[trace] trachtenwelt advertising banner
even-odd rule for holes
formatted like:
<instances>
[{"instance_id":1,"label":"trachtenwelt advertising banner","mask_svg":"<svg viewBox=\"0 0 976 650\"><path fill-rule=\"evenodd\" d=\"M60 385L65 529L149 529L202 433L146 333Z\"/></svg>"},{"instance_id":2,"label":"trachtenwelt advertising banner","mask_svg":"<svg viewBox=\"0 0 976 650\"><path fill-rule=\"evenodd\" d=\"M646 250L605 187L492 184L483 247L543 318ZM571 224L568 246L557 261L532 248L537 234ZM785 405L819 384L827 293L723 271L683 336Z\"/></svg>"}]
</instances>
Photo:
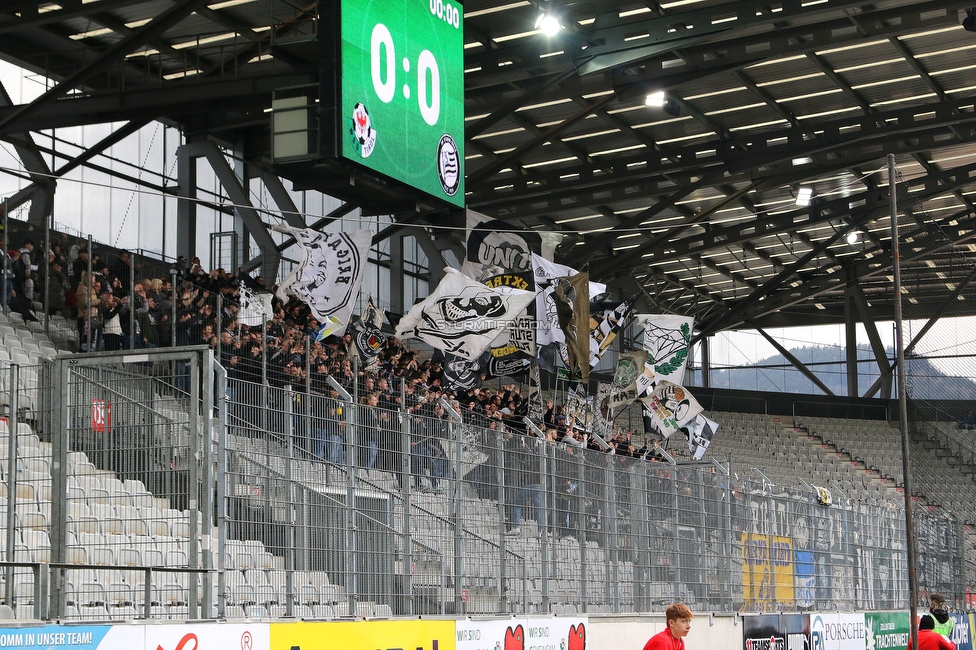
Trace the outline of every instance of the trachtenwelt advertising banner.
<instances>
[{"instance_id":1,"label":"trachtenwelt advertising banner","mask_svg":"<svg viewBox=\"0 0 976 650\"><path fill-rule=\"evenodd\" d=\"M518 618L479 620L458 620L456 630L456 650L586 650L586 630L588 621L587 617L560 617L558 618Z\"/></svg>"},{"instance_id":2,"label":"trachtenwelt advertising banner","mask_svg":"<svg viewBox=\"0 0 976 650\"><path fill-rule=\"evenodd\" d=\"M885 611L881 612L868 612L864 614L865 624L865 635L866 647L875 650L904 650L908 645L910 634L910 614L905 611Z\"/></svg>"}]
</instances>

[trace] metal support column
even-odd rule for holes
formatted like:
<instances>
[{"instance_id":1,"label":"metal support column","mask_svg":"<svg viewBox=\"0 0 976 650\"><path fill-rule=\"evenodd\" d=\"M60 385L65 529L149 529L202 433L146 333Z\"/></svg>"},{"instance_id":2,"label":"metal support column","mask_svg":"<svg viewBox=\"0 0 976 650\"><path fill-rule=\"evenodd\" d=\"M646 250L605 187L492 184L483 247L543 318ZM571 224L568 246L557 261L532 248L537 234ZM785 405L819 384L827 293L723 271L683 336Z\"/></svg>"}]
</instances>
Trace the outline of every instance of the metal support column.
<instances>
[{"instance_id":1,"label":"metal support column","mask_svg":"<svg viewBox=\"0 0 976 650\"><path fill-rule=\"evenodd\" d=\"M403 615L414 615L413 578L413 551L411 523L411 484L412 480L411 471L411 424L410 415L406 405L405 380L401 378L400 385L400 409L399 416L401 420L401 464L400 468L403 509L402 525L403 545L403 563L402 572L403 578L404 608Z\"/></svg>"},{"instance_id":2,"label":"metal support column","mask_svg":"<svg viewBox=\"0 0 976 650\"><path fill-rule=\"evenodd\" d=\"M453 444L454 457L452 463L452 511L454 579L454 615L461 614L464 607L462 578L463 570L463 500L461 468L463 455L461 417L445 399L441 398L439 402L450 420L449 427L449 438Z\"/></svg>"},{"instance_id":3,"label":"metal support column","mask_svg":"<svg viewBox=\"0 0 976 650\"><path fill-rule=\"evenodd\" d=\"M227 482L230 478L228 463L227 434L227 386L228 380L226 371L219 366L214 367L217 372L217 385L218 407L216 478L217 501L216 505L217 541L218 556L216 564L217 572L217 616L223 620L226 616L226 542L228 535L228 505Z\"/></svg>"}]
</instances>

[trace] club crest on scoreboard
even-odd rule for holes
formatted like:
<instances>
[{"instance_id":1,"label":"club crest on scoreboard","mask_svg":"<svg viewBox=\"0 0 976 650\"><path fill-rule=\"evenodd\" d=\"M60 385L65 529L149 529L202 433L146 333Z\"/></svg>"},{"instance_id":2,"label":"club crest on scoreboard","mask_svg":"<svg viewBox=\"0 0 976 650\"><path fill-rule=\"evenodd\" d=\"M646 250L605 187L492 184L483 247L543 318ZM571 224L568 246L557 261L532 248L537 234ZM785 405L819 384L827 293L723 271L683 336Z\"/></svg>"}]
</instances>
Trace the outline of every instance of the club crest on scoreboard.
<instances>
[{"instance_id":1,"label":"club crest on scoreboard","mask_svg":"<svg viewBox=\"0 0 976 650\"><path fill-rule=\"evenodd\" d=\"M460 186L461 176L460 171L461 167L459 150L455 141L450 134L444 134L440 139L437 149L437 167L440 183L443 190L448 196L454 196Z\"/></svg>"},{"instance_id":2,"label":"club crest on scoreboard","mask_svg":"<svg viewBox=\"0 0 976 650\"><path fill-rule=\"evenodd\" d=\"M377 132L372 126L370 116L365 106L362 102L357 102L353 110L352 117L352 125L350 131L353 137L357 153L363 158L367 158L372 154L376 144Z\"/></svg>"}]
</instances>

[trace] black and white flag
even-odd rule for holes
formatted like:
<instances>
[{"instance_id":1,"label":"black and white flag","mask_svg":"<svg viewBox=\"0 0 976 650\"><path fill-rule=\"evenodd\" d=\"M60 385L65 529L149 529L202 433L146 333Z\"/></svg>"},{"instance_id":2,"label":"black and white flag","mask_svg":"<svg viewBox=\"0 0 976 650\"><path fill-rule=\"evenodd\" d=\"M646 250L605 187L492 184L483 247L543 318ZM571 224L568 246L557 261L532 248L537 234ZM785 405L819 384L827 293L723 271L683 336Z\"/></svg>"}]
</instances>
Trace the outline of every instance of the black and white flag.
<instances>
[{"instance_id":1,"label":"black and white flag","mask_svg":"<svg viewBox=\"0 0 976 650\"><path fill-rule=\"evenodd\" d=\"M576 270L568 266L554 263L539 255L532 255L533 273L536 287L538 294L536 300L536 316L538 323L536 334L536 344L541 347L553 343L565 343L565 337L559 325L559 319L556 305L555 288L557 279L579 274ZM598 295L606 292L606 285L598 282L589 282L589 298L592 299Z\"/></svg>"},{"instance_id":2,"label":"black and white flag","mask_svg":"<svg viewBox=\"0 0 976 650\"><path fill-rule=\"evenodd\" d=\"M259 293L254 292L242 283L239 289L239 303L238 320L241 325L253 326L260 326L272 318L272 304L273 294L263 291Z\"/></svg>"},{"instance_id":3,"label":"black and white flag","mask_svg":"<svg viewBox=\"0 0 976 650\"><path fill-rule=\"evenodd\" d=\"M344 233L330 233L309 229L298 229L279 225L278 228L294 236L302 251L302 260L281 284L277 295L284 301L286 293L296 296L308 305L314 317L321 323L341 322L343 326L347 325L357 301L373 235L366 229Z\"/></svg>"},{"instance_id":4,"label":"black and white flag","mask_svg":"<svg viewBox=\"0 0 976 650\"><path fill-rule=\"evenodd\" d=\"M589 343L590 355L589 362L592 370L599 364L600 360L615 338L617 334L631 314L637 295L630 298L613 307L594 311L591 305L590 318L590 339Z\"/></svg>"},{"instance_id":5,"label":"black and white flag","mask_svg":"<svg viewBox=\"0 0 976 650\"><path fill-rule=\"evenodd\" d=\"M360 318L354 318L350 328L355 345L355 352L360 360L360 367L365 370L371 370L376 367L378 355L383 344L384 338L381 331L382 319L382 314L373 302L370 296Z\"/></svg>"},{"instance_id":6,"label":"black and white flag","mask_svg":"<svg viewBox=\"0 0 976 650\"><path fill-rule=\"evenodd\" d=\"M535 296L535 292L504 287L497 289L490 288L469 278L456 269L448 267L442 280L434 291L423 301L414 305L398 324L396 334L400 338L418 338L443 351L470 360L478 358Z\"/></svg>"},{"instance_id":7,"label":"black and white flag","mask_svg":"<svg viewBox=\"0 0 976 650\"><path fill-rule=\"evenodd\" d=\"M487 351L475 360L468 360L449 353L444 355L443 368L443 387L450 390L472 390L481 386L489 356Z\"/></svg>"},{"instance_id":8,"label":"black and white flag","mask_svg":"<svg viewBox=\"0 0 976 650\"><path fill-rule=\"evenodd\" d=\"M701 460L710 445L719 426L716 422L710 420L702 414L698 414L694 420L687 423L682 428L688 435L689 450L692 454L693 460Z\"/></svg>"},{"instance_id":9,"label":"black and white flag","mask_svg":"<svg viewBox=\"0 0 976 650\"><path fill-rule=\"evenodd\" d=\"M561 233L538 232L510 223L494 219L471 210L467 210L466 257L462 271L468 276L479 280L486 276L501 273L509 273L532 272L532 254L540 254L543 258L551 260L555 249L562 237Z\"/></svg>"}]
</instances>

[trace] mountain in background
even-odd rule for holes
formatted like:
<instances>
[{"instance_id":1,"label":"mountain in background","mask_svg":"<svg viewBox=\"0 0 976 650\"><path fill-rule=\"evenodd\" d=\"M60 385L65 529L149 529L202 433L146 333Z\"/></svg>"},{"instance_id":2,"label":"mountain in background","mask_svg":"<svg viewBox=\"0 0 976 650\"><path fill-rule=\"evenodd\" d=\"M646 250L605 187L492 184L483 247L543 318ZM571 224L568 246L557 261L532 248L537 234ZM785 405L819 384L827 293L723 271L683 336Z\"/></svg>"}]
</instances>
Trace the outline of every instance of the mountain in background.
<instances>
[{"instance_id":1,"label":"mountain in background","mask_svg":"<svg viewBox=\"0 0 976 650\"><path fill-rule=\"evenodd\" d=\"M775 355L764 359L751 366L724 370L713 370L710 377L712 387L804 394L823 394L822 390L798 370L783 355ZM925 358L907 358L906 363L909 395L915 399L976 400L976 377L952 376L941 371ZM845 351L834 346L805 346L788 351L802 362L836 395L847 395L847 383ZM858 389L861 394L879 378L880 374L871 347L858 345ZM893 350L889 349L885 351L889 359L893 358Z\"/></svg>"}]
</instances>

